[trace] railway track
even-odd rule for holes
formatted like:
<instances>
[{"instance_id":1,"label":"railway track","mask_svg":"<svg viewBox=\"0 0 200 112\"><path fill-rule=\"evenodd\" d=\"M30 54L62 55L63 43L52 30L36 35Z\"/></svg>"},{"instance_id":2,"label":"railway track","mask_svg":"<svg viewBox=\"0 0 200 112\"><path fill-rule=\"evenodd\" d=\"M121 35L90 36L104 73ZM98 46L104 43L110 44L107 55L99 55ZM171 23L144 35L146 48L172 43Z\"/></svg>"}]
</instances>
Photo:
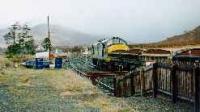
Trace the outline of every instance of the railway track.
<instances>
[{"instance_id":1,"label":"railway track","mask_svg":"<svg viewBox=\"0 0 200 112\"><path fill-rule=\"evenodd\" d=\"M109 75L109 73L108 72L100 71L96 69L95 68L95 67L90 61L85 59L81 57L75 57L77 58L73 58L69 59L68 64L68 68L69 68L76 72L81 76L86 77L89 79L105 93L109 95L113 95L114 90L113 81L114 75Z\"/></svg>"}]
</instances>

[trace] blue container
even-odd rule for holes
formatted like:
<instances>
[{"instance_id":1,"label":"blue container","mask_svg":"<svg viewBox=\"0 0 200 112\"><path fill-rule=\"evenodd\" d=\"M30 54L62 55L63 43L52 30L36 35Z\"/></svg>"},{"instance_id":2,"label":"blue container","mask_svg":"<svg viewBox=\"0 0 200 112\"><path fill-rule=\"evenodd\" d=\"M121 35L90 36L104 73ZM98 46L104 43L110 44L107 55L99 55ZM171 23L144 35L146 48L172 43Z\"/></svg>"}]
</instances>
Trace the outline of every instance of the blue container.
<instances>
[{"instance_id":1,"label":"blue container","mask_svg":"<svg viewBox=\"0 0 200 112\"><path fill-rule=\"evenodd\" d=\"M43 68L50 68L50 62L46 60L43 60Z\"/></svg>"},{"instance_id":2,"label":"blue container","mask_svg":"<svg viewBox=\"0 0 200 112\"><path fill-rule=\"evenodd\" d=\"M43 69L44 67L43 63L43 59L41 58L36 58L35 60L36 66L35 64L36 68L37 69Z\"/></svg>"},{"instance_id":3,"label":"blue container","mask_svg":"<svg viewBox=\"0 0 200 112\"><path fill-rule=\"evenodd\" d=\"M56 58L55 61L55 68L60 69L62 68L62 58Z\"/></svg>"},{"instance_id":4,"label":"blue container","mask_svg":"<svg viewBox=\"0 0 200 112\"><path fill-rule=\"evenodd\" d=\"M30 60L25 62L25 66L28 68L34 68L35 64L35 61L34 60Z\"/></svg>"}]
</instances>

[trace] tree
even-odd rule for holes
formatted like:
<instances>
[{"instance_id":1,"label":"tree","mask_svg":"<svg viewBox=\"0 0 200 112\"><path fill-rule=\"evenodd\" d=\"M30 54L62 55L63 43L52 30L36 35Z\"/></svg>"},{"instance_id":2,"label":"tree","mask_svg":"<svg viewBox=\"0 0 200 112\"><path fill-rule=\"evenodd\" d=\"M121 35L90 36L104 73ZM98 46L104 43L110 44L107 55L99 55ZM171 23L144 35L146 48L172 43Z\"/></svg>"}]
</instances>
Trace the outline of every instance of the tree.
<instances>
[{"instance_id":1,"label":"tree","mask_svg":"<svg viewBox=\"0 0 200 112\"><path fill-rule=\"evenodd\" d=\"M22 53L27 54L34 54L35 53L34 42L33 36L30 34L31 29L29 28L31 27L27 27L29 26L25 24L22 28L21 34L20 32L19 35L20 35L19 38L20 36L19 41L20 46L21 44L22 50L21 48L22 52Z\"/></svg>"},{"instance_id":2,"label":"tree","mask_svg":"<svg viewBox=\"0 0 200 112\"><path fill-rule=\"evenodd\" d=\"M50 39L48 37L44 39L42 43L43 48L46 50L46 51L51 49L52 47Z\"/></svg>"},{"instance_id":3,"label":"tree","mask_svg":"<svg viewBox=\"0 0 200 112\"><path fill-rule=\"evenodd\" d=\"M12 26L8 29L10 30L6 35L5 33L4 38L6 42L8 45L12 45L16 44L16 30L19 30L20 26L17 24L13 24L15 25L10 25Z\"/></svg>"},{"instance_id":4,"label":"tree","mask_svg":"<svg viewBox=\"0 0 200 112\"><path fill-rule=\"evenodd\" d=\"M8 46L7 51L6 49L6 54L9 55L27 54L34 54L35 52L34 41L33 37L30 33L31 29L26 24L22 26L18 24L16 24L12 25L9 29L9 32L4 35L4 38Z\"/></svg>"}]
</instances>

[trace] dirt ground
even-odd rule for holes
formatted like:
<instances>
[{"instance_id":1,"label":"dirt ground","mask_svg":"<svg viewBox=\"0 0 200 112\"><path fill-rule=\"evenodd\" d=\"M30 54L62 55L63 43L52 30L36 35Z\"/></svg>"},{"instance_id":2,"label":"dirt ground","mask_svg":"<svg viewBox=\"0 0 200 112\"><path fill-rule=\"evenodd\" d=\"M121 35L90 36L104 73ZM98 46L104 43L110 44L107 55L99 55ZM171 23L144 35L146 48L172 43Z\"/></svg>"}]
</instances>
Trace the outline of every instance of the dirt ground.
<instances>
[{"instance_id":1,"label":"dirt ground","mask_svg":"<svg viewBox=\"0 0 200 112\"><path fill-rule=\"evenodd\" d=\"M36 70L23 68L19 67L20 68L6 68L0 70L0 112L186 112L191 111L192 107L189 105L184 103L172 104L171 101L164 100L160 98L156 99L149 97L140 97L118 98L106 95L99 89L91 84L89 80L78 75L71 70Z\"/></svg>"}]
</instances>

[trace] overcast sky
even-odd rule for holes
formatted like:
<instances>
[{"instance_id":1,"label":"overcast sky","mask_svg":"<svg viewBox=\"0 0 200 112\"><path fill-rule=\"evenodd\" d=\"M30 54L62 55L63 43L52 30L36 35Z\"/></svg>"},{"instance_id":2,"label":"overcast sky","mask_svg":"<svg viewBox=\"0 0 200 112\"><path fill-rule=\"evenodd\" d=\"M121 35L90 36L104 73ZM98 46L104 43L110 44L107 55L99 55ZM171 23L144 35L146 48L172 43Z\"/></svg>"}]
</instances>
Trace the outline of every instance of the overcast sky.
<instances>
[{"instance_id":1,"label":"overcast sky","mask_svg":"<svg viewBox=\"0 0 200 112\"><path fill-rule=\"evenodd\" d=\"M42 23L46 23L46 16L50 14L51 20L51 24L57 24L75 29L84 32L92 34L100 35L115 36L119 36L129 40L135 43L138 42L143 42L158 41L170 36L183 33L185 31L190 30L194 28L200 24L200 0L0 0L0 28L4 28L12 24L16 21L23 23L27 23L33 26Z\"/></svg>"}]
</instances>

